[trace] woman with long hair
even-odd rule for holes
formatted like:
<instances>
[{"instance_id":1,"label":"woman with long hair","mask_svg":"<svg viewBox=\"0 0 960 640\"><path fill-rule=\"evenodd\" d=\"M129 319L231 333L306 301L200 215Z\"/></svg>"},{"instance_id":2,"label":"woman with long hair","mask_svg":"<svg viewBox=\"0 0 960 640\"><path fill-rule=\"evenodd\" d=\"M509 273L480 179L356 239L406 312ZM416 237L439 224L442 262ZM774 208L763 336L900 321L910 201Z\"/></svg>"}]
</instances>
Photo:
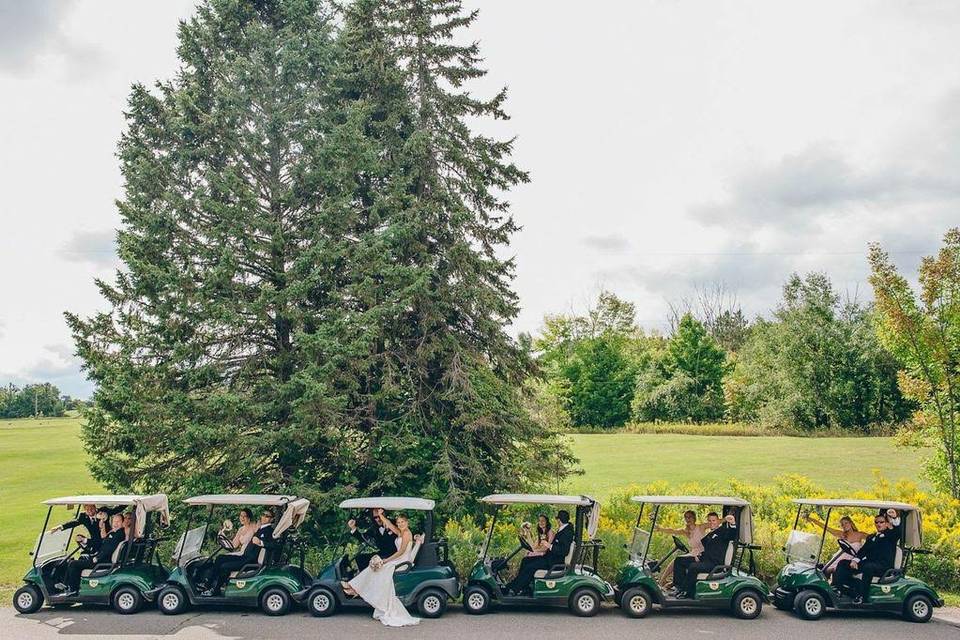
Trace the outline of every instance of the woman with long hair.
<instances>
[{"instance_id":1,"label":"woman with long hair","mask_svg":"<svg viewBox=\"0 0 960 640\"><path fill-rule=\"evenodd\" d=\"M671 535L675 535L686 539L689 552L682 555L698 557L704 550L701 541L708 531L708 525L704 523L697 523L697 514L692 510L688 510L683 513L684 529L674 529L657 526L654 531ZM661 588L671 584L673 576L673 563L663 569L659 581Z\"/></svg>"},{"instance_id":2,"label":"woman with long hair","mask_svg":"<svg viewBox=\"0 0 960 640\"><path fill-rule=\"evenodd\" d=\"M218 590L222 574L228 574L231 569L225 571L225 567L239 567L243 565L241 559L247 546L256 534L259 526L255 519L252 511L248 508L241 508L238 514L240 525L231 541L232 550L216 557L213 562L209 564L204 574L204 581L208 587L203 593L211 596ZM226 537L233 524L227 519L218 533L218 537Z\"/></svg>"},{"instance_id":3,"label":"woman with long hair","mask_svg":"<svg viewBox=\"0 0 960 640\"><path fill-rule=\"evenodd\" d=\"M525 522L523 526L523 534L528 543L531 547L531 551L527 552L526 556L530 557L543 556L550 548L554 539L554 533L551 526L549 518L544 514L537 515L537 523L535 531L531 531L529 523Z\"/></svg>"},{"instance_id":4,"label":"woman with long hair","mask_svg":"<svg viewBox=\"0 0 960 640\"><path fill-rule=\"evenodd\" d=\"M840 518L840 529L831 528L813 514L806 514L806 520L816 526L824 528L837 539L845 541L857 552L867 537L866 533L859 531L852 519L845 515ZM840 548L826 564L823 569L824 573L828 576L832 575L841 561L854 559L854 556Z\"/></svg>"},{"instance_id":5,"label":"woman with long hair","mask_svg":"<svg viewBox=\"0 0 960 640\"><path fill-rule=\"evenodd\" d=\"M395 533L396 552L387 558L372 557L369 566L348 582L341 582L341 586L347 595L360 597L374 608L373 617L386 626L406 626L418 624L421 620L410 615L396 595L393 575L396 566L410 560L414 537L409 527L408 517L402 513L395 514L395 522L386 517L381 508L377 511L383 525Z\"/></svg>"}]
</instances>

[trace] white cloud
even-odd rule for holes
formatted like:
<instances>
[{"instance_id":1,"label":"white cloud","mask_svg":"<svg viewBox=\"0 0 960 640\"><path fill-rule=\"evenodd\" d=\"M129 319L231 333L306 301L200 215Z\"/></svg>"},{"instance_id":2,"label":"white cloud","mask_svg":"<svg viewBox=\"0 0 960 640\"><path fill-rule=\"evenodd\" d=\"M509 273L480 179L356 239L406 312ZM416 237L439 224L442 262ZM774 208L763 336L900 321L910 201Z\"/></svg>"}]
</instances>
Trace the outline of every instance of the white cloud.
<instances>
[{"instance_id":1,"label":"white cloud","mask_svg":"<svg viewBox=\"0 0 960 640\"><path fill-rule=\"evenodd\" d=\"M54 57L69 69L68 77L74 78L86 76L94 66L103 61L102 53L98 47L73 36L66 27L67 20L77 3L72 0L0 0L0 71L16 76L25 76L30 74L44 57Z\"/></svg>"},{"instance_id":2,"label":"white cloud","mask_svg":"<svg viewBox=\"0 0 960 640\"><path fill-rule=\"evenodd\" d=\"M99 267L113 266L117 261L115 242L116 231L112 230L96 231L87 231L79 230L74 232L67 242L61 247L59 254L63 259L73 262L88 262Z\"/></svg>"}]
</instances>

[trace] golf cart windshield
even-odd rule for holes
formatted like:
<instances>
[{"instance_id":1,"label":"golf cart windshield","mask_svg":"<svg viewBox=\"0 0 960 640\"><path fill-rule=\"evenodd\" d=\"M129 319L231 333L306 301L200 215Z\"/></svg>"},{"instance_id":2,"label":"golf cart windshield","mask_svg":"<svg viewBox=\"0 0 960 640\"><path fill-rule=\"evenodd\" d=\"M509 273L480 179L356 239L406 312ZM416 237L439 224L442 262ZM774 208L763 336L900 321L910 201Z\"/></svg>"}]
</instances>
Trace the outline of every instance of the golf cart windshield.
<instances>
[{"instance_id":1,"label":"golf cart windshield","mask_svg":"<svg viewBox=\"0 0 960 640\"><path fill-rule=\"evenodd\" d=\"M784 548L786 553L786 558L788 563L800 563L812 565L816 564L820 550L821 540L821 536L817 534L797 530L793 530L790 534Z\"/></svg>"},{"instance_id":2,"label":"golf cart windshield","mask_svg":"<svg viewBox=\"0 0 960 640\"><path fill-rule=\"evenodd\" d=\"M632 542L629 548L629 556L631 561L638 562L642 561L645 552L648 547L650 539L650 532L640 527L635 527Z\"/></svg>"},{"instance_id":3,"label":"golf cart windshield","mask_svg":"<svg viewBox=\"0 0 960 640\"><path fill-rule=\"evenodd\" d=\"M206 531L206 525L202 525L184 532L181 536L172 555L173 559L177 560L179 566L184 566L191 560L201 555L201 553Z\"/></svg>"},{"instance_id":4,"label":"golf cart windshield","mask_svg":"<svg viewBox=\"0 0 960 640\"><path fill-rule=\"evenodd\" d=\"M72 529L65 529L50 533L41 533L35 546L35 558L36 562L41 564L50 559L64 556L71 540Z\"/></svg>"}]
</instances>

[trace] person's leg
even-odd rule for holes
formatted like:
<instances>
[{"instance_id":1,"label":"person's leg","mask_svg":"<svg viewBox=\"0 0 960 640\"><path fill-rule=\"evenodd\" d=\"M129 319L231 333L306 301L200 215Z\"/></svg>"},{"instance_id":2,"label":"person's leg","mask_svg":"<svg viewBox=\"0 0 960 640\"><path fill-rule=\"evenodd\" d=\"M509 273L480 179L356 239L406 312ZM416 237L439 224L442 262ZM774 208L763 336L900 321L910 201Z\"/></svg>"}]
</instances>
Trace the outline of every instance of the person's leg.
<instances>
[{"instance_id":1,"label":"person's leg","mask_svg":"<svg viewBox=\"0 0 960 640\"><path fill-rule=\"evenodd\" d=\"M685 588L687 581L688 568L696 561L695 557L691 556L680 556L675 559L673 565L673 570L674 586L681 591Z\"/></svg>"},{"instance_id":2,"label":"person's leg","mask_svg":"<svg viewBox=\"0 0 960 640\"><path fill-rule=\"evenodd\" d=\"M852 588L853 582L852 574L855 572L851 569L849 560L842 560L835 567L833 585L842 593L848 592Z\"/></svg>"},{"instance_id":3,"label":"person's leg","mask_svg":"<svg viewBox=\"0 0 960 640\"><path fill-rule=\"evenodd\" d=\"M695 562L688 567L687 572L687 579L684 589L688 597L694 597L696 590L697 577L699 573L709 573L716 566L712 563L702 562Z\"/></svg>"},{"instance_id":4,"label":"person's leg","mask_svg":"<svg viewBox=\"0 0 960 640\"><path fill-rule=\"evenodd\" d=\"M216 582L213 588L215 593L221 592L223 588L229 580L229 574L240 569L246 564L246 560L241 556L220 556L217 560L223 560L217 569Z\"/></svg>"},{"instance_id":5,"label":"person's leg","mask_svg":"<svg viewBox=\"0 0 960 640\"><path fill-rule=\"evenodd\" d=\"M70 561L67 568L67 580L66 584L69 591L78 591L80 584L83 570L91 568L95 565L92 558L85 556L80 558Z\"/></svg>"},{"instance_id":6,"label":"person's leg","mask_svg":"<svg viewBox=\"0 0 960 640\"><path fill-rule=\"evenodd\" d=\"M508 590L515 591L522 591L529 587L534 578L534 574L539 570L544 569L550 569L549 564L545 557L541 556L539 557L525 558L521 563L521 567L513 581L507 586Z\"/></svg>"},{"instance_id":7,"label":"person's leg","mask_svg":"<svg viewBox=\"0 0 960 640\"><path fill-rule=\"evenodd\" d=\"M869 599L870 588L873 578L880 576L885 572L882 566L871 562L864 562L861 566L862 575L858 594L862 599L866 603Z\"/></svg>"}]
</instances>

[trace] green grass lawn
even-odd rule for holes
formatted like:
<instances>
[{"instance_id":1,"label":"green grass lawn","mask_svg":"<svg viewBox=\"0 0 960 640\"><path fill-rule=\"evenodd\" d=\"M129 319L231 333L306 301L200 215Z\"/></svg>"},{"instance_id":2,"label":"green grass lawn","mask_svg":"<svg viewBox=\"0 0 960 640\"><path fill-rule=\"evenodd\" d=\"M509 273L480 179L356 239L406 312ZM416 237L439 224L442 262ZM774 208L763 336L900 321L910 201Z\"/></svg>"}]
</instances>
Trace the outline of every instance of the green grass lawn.
<instances>
[{"instance_id":1,"label":"green grass lawn","mask_svg":"<svg viewBox=\"0 0 960 640\"><path fill-rule=\"evenodd\" d=\"M569 481L563 490L605 497L614 489L631 484L663 480L671 483L722 480L732 477L752 482L765 482L780 474L794 472L808 476L827 488L856 489L873 484L872 469L880 467L889 480L919 477L921 452L896 448L890 438L816 438L705 436L666 434L579 434L570 436L586 474ZM27 552L35 542L47 510L39 503L49 497L99 491L100 487L89 476L79 438L80 422L78 418L0 421L0 532L0 602L6 602L31 562ZM62 509L55 510L53 521L66 520L70 514Z\"/></svg>"},{"instance_id":2,"label":"green grass lawn","mask_svg":"<svg viewBox=\"0 0 960 640\"><path fill-rule=\"evenodd\" d=\"M50 497L100 491L99 485L91 479L85 464L85 456L79 440L80 421L76 418L40 419L0 420L0 532L0 590L6 590L19 585L20 580L30 565L31 559L28 553L35 541L46 515L46 508L39 502ZM70 516L65 509L55 509L53 518L62 521Z\"/></svg>"},{"instance_id":3,"label":"green grass lawn","mask_svg":"<svg viewBox=\"0 0 960 640\"><path fill-rule=\"evenodd\" d=\"M895 447L891 438L821 438L702 436L667 434L575 434L570 436L585 473L566 482L565 491L590 494L603 499L617 488L636 483L643 484L661 480L670 483L721 481L732 478L753 483L763 483L785 473L802 473L825 488L855 490L873 486L873 469L881 470L885 478L891 481L908 478L927 486L920 478L922 451Z\"/></svg>"}]
</instances>

